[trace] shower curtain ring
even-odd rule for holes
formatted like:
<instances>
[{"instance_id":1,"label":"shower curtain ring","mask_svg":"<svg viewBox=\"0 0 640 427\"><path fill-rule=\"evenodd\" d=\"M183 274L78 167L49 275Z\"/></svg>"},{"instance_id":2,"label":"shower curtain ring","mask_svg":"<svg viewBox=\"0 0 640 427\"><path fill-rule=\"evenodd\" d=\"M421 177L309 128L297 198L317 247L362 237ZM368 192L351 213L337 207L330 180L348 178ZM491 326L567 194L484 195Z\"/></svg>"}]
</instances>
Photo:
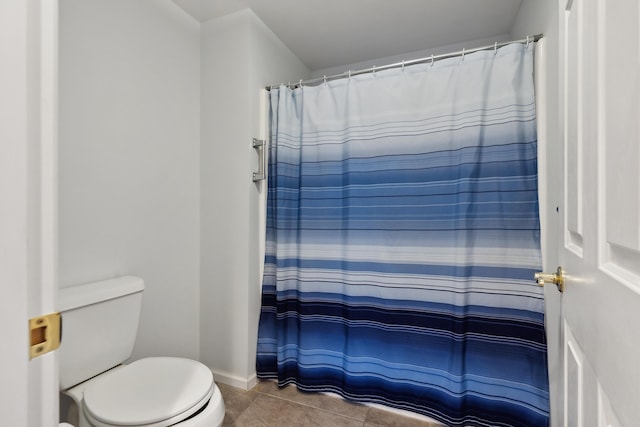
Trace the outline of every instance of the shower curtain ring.
<instances>
[{"instance_id":1,"label":"shower curtain ring","mask_svg":"<svg viewBox=\"0 0 640 427\"><path fill-rule=\"evenodd\" d=\"M497 44L498 46L497 40L494 45L494 54L497 54Z\"/></svg>"},{"instance_id":2,"label":"shower curtain ring","mask_svg":"<svg viewBox=\"0 0 640 427\"><path fill-rule=\"evenodd\" d=\"M434 56L432 53L431 58L431 65L433 68L434 62Z\"/></svg>"},{"instance_id":3,"label":"shower curtain ring","mask_svg":"<svg viewBox=\"0 0 640 427\"><path fill-rule=\"evenodd\" d=\"M402 60L402 70L404 73L405 66L405 62L406 61Z\"/></svg>"},{"instance_id":4,"label":"shower curtain ring","mask_svg":"<svg viewBox=\"0 0 640 427\"><path fill-rule=\"evenodd\" d=\"M528 35L526 38L526 46L528 49L530 41L530 37Z\"/></svg>"}]
</instances>

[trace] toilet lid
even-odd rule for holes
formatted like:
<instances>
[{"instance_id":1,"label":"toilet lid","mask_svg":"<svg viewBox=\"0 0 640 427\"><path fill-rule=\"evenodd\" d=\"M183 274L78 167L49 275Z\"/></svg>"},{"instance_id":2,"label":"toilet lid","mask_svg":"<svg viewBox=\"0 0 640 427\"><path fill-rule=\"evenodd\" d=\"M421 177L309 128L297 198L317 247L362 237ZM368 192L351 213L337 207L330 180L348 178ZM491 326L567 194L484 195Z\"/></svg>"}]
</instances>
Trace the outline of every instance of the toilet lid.
<instances>
[{"instance_id":1,"label":"toilet lid","mask_svg":"<svg viewBox=\"0 0 640 427\"><path fill-rule=\"evenodd\" d=\"M208 402L214 387L213 376L209 368L198 362L182 358L156 357L138 360L110 373L103 374L102 378L87 387L83 397L83 405L89 418L103 425L130 426L151 425L156 426L169 425L178 422L196 412Z\"/></svg>"}]
</instances>

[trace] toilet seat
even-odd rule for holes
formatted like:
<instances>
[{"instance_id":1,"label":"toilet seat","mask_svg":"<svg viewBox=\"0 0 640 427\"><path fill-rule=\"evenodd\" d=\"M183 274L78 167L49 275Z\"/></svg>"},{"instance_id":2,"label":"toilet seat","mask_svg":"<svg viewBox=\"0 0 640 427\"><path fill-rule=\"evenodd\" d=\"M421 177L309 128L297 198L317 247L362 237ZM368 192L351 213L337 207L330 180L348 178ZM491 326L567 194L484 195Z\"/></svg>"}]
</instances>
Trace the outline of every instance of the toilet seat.
<instances>
[{"instance_id":1,"label":"toilet seat","mask_svg":"<svg viewBox=\"0 0 640 427\"><path fill-rule=\"evenodd\" d=\"M201 410L209 402L215 387L212 373L205 365L189 359L165 357L153 357L139 360L114 371L104 374L84 390L82 403L86 417L95 427L166 427L184 420Z\"/></svg>"}]
</instances>

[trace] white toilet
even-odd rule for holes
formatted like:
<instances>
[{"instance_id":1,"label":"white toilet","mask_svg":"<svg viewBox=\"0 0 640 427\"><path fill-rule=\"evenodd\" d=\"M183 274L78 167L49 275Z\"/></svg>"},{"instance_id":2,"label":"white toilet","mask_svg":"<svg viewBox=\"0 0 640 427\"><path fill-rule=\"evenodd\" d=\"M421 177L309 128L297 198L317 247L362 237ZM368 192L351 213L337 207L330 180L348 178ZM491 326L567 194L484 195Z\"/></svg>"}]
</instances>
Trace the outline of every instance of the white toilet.
<instances>
[{"instance_id":1,"label":"white toilet","mask_svg":"<svg viewBox=\"0 0 640 427\"><path fill-rule=\"evenodd\" d=\"M141 359L127 365L121 364L131 356L136 337L144 287L144 281L138 277L127 276L114 279L61 289L59 299L62 316L62 342L60 348L60 390L73 400L68 421L79 427L162 427L176 425L180 427L216 427L222 424L225 413L224 403L220 391L214 382L211 370L201 363L190 359L167 357L156 357ZM162 334L161 328L157 333Z\"/></svg>"}]
</instances>

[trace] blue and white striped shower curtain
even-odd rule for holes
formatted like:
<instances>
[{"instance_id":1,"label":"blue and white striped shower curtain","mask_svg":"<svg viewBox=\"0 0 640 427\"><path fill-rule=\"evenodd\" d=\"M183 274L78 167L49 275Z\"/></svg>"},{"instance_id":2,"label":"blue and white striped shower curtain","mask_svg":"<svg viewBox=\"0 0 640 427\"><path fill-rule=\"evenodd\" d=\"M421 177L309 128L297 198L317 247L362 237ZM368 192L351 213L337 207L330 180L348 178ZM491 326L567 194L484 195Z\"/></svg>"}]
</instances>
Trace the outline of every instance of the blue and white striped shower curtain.
<instances>
[{"instance_id":1,"label":"blue and white striped shower curtain","mask_svg":"<svg viewBox=\"0 0 640 427\"><path fill-rule=\"evenodd\" d=\"M283 86L271 92L271 136L267 216L267 238L257 362L258 377L277 378L280 385L294 383L305 391L332 391L354 401L375 402L424 414L451 426L548 426L549 403L542 291L532 279L541 264L537 190L537 149L533 78L533 45L512 44L496 51L479 52L447 60L369 74L293 90Z\"/></svg>"}]
</instances>

